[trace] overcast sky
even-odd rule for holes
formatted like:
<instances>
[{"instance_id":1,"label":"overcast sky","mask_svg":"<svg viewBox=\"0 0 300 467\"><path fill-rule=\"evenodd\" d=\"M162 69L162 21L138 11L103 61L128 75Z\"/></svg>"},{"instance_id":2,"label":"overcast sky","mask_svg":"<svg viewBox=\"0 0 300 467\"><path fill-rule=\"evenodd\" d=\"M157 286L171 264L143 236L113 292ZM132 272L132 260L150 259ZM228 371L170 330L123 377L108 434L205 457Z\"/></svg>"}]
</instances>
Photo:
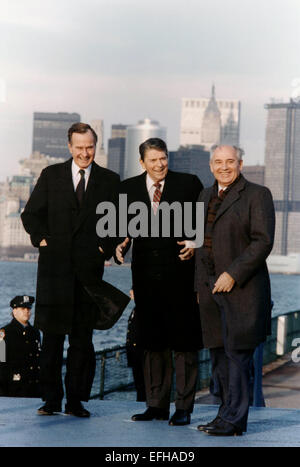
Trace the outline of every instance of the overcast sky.
<instances>
[{"instance_id":1,"label":"overcast sky","mask_svg":"<svg viewBox=\"0 0 300 467\"><path fill-rule=\"evenodd\" d=\"M98 118L104 119L106 141L109 136L112 123L133 124L146 116L159 121L167 130L169 148L173 150L178 147L182 97L209 97L212 83L216 85L216 97L238 99L242 102L240 141L246 152L245 164L263 163L266 114L264 104L272 98L287 100L300 84L300 20L300 0L110 0L52 0L46 3L39 0L2 0L0 10L0 115L1 165L0 180L18 171L18 161L31 154L33 111L54 111L80 112L83 122Z\"/></svg>"}]
</instances>

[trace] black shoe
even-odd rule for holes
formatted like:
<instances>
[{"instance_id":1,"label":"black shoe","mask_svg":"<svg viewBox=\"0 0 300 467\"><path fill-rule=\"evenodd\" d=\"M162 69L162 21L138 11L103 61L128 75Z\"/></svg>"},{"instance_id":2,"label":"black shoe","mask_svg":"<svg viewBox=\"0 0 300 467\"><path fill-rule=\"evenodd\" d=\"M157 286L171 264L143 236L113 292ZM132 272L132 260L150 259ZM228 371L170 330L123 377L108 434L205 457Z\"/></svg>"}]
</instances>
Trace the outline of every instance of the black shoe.
<instances>
[{"instance_id":1,"label":"black shoe","mask_svg":"<svg viewBox=\"0 0 300 467\"><path fill-rule=\"evenodd\" d=\"M211 429L215 427L221 420L221 419L218 415L215 419L210 422L206 423L208 424L198 425L197 429L200 431L210 430Z\"/></svg>"},{"instance_id":2,"label":"black shoe","mask_svg":"<svg viewBox=\"0 0 300 467\"><path fill-rule=\"evenodd\" d=\"M169 418L169 411L165 409L162 409L154 407L148 407L146 411L144 413L140 414L136 414L131 417L131 420L136 421L150 421L154 419L159 420L168 420Z\"/></svg>"},{"instance_id":3,"label":"black shoe","mask_svg":"<svg viewBox=\"0 0 300 467\"><path fill-rule=\"evenodd\" d=\"M220 421L217 425L210 427L210 429L204 430L204 432L210 435L219 436L241 436L243 432L243 431L230 423L224 421Z\"/></svg>"},{"instance_id":4,"label":"black shoe","mask_svg":"<svg viewBox=\"0 0 300 467\"><path fill-rule=\"evenodd\" d=\"M175 413L173 415L169 421L169 425L176 426L181 426L190 424L191 416L190 418L190 413L186 410L180 409L176 409Z\"/></svg>"},{"instance_id":5,"label":"black shoe","mask_svg":"<svg viewBox=\"0 0 300 467\"><path fill-rule=\"evenodd\" d=\"M46 404L38 409L37 412L38 415L54 415L58 412L61 412L61 408L60 407L56 407L46 403Z\"/></svg>"},{"instance_id":6,"label":"black shoe","mask_svg":"<svg viewBox=\"0 0 300 467\"><path fill-rule=\"evenodd\" d=\"M90 412L84 408L80 402L79 403L73 404L67 403L65 406L65 414L71 415L82 418L86 418L90 417Z\"/></svg>"}]
</instances>

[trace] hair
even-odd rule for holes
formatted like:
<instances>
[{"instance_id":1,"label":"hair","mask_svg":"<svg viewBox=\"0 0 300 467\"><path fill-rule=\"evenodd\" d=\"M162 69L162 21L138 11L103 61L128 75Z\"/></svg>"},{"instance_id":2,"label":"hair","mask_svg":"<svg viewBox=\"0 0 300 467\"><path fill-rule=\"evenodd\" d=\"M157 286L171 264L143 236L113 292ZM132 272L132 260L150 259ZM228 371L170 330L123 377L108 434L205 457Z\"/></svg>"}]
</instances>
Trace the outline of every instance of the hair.
<instances>
[{"instance_id":1,"label":"hair","mask_svg":"<svg viewBox=\"0 0 300 467\"><path fill-rule=\"evenodd\" d=\"M243 156L245 153L243 149L239 147L234 145L230 145L231 147L235 149L238 161L241 161ZM216 144L212 146L210 150L210 159L212 159L213 155L216 150L217 149L222 147L226 145L218 144Z\"/></svg>"},{"instance_id":2,"label":"hair","mask_svg":"<svg viewBox=\"0 0 300 467\"><path fill-rule=\"evenodd\" d=\"M139 146L139 151L141 160L144 161L145 154L147 150L152 149L156 149L160 151L163 151L166 155L168 158L168 151L166 143L161 139L159 138L150 138L145 141Z\"/></svg>"},{"instance_id":3,"label":"hair","mask_svg":"<svg viewBox=\"0 0 300 467\"><path fill-rule=\"evenodd\" d=\"M75 123L69 128L68 133L68 140L71 145L72 137L73 133L78 133L82 134L86 133L90 130L92 132L94 139L94 141L95 145L96 145L98 138L96 133L94 129L88 124L80 122L76 122L78 123Z\"/></svg>"}]
</instances>

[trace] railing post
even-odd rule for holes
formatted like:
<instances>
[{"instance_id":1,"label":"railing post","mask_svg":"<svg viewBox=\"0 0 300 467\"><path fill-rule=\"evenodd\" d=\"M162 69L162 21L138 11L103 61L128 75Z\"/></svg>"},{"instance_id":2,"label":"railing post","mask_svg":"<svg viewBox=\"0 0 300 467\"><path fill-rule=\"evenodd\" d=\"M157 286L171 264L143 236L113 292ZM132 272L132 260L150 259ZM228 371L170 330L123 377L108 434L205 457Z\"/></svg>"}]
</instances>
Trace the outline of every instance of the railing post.
<instances>
[{"instance_id":1,"label":"railing post","mask_svg":"<svg viewBox=\"0 0 300 467\"><path fill-rule=\"evenodd\" d=\"M105 379L105 369L106 359L106 355L103 351L103 353L101 357L100 376L100 388L99 399L102 400L104 399L104 395Z\"/></svg>"},{"instance_id":2,"label":"railing post","mask_svg":"<svg viewBox=\"0 0 300 467\"><path fill-rule=\"evenodd\" d=\"M254 376L253 399L253 406L256 407L263 407L265 406L262 388L262 377L263 355L263 343L261 343L256 349L254 355Z\"/></svg>"}]
</instances>

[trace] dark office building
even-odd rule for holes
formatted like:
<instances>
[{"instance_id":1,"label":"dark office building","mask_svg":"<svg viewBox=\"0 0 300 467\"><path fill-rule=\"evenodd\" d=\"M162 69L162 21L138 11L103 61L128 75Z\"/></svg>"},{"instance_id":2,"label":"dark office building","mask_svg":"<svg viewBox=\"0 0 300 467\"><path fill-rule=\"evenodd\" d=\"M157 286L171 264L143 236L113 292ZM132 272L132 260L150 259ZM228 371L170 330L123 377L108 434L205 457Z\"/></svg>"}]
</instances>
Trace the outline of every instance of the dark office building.
<instances>
[{"instance_id":1,"label":"dark office building","mask_svg":"<svg viewBox=\"0 0 300 467\"><path fill-rule=\"evenodd\" d=\"M107 167L111 170L119 174L122 181L124 178L125 151L126 137L126 131L127 125L119 124L113 124L111 131L111 137L108 141L108 148Z\"/></svg>"},{"instance_id":2,"label":"dark office building","mask_svg":"<svg viewBox=\"0 0 300 467\"><path fill-rule=\"evenodd\" d=\"M258 165L248 166L244 165L242 169L242 173L245 178L249 181L260 185L264 185L265 171L265 166Z\"/></svg>"},{"instance_id":3,"label":"dark office building","mask_svg":"<svg viewBox=\"0 0 300 467\"><path fill-rule=\"evenodd\" d=\"M205 187L211 186L214 182L214 178L210 170L209 164L210 154L209 152L205 150L203 146L199 145L194 145L188 146L181 147L176 151L169 151L169 169L180 172L189 173L197 175Z\"/></svg>"},{"instance_id":4,"label":"dark office building","mask_svg":"<svg viewBox=\"0 0 300 467\"><path fill-rule=\"evenodd\" d=\"M80 121L80 115L76 113L61 113L63 112L54 113L34 112L33 133L33 143L32 152L36 151L49 156L68 159L70 156L67 145L68 142L67 137L67 131L72 124Z\"/></svg>"}]
</instances>

